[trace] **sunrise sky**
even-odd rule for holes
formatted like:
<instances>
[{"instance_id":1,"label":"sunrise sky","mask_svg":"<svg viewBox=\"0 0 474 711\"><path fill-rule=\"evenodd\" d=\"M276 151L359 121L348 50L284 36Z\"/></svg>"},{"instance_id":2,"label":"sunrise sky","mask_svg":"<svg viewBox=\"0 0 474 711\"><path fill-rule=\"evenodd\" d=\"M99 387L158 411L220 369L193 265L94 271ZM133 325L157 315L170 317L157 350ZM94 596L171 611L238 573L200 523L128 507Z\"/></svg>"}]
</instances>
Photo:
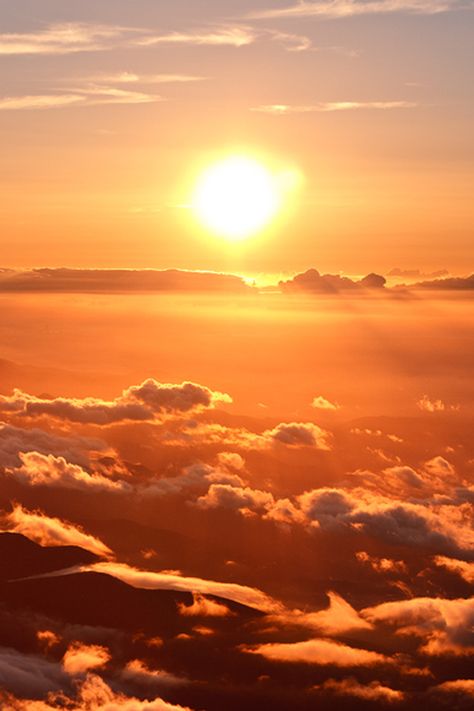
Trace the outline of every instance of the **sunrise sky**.
<instances>
[{"instance_id":1,"label":"sunrise sky","mask_svg":"<svg viewBox=\"0 0 474 711\"><path fill-rule=\"evenodd\" d=\"M256 273L300 270L316 263L318 267L358 274L369 266L377 271L403 266L463 271L472 240L473 89L464 69L473 62L472 5L469 0L338 1L297 3L290 0L175 0L171 4L149 0L67 3L55 0L17 0L0 5L0 109L3 266L17 267L40 266L175 267ZM275 171L297 171L301 179L275 220L246 242L231 246L201 225L189 205L198 176L210 163L236 153L259 159Z\"/></svg>"},{"instance_id":2,"label":"sunrise sky","mask_svg":"<svg viewBox=\"0 0 474 711\"><path fill-rule=\"evenodd\" d=\"M0 0L0 711L396 711L471 711L474 707L474 275L473 0Z\"/></svg>"}]
</instances>

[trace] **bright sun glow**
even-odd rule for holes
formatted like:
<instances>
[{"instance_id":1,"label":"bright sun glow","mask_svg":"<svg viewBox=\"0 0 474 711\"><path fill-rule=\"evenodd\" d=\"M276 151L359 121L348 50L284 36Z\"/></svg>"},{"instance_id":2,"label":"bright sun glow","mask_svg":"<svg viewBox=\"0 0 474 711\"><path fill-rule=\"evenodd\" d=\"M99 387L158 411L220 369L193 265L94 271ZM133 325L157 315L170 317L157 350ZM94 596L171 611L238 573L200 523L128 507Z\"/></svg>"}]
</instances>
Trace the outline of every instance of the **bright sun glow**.
<instances>
[{"instance_id":1,"label":"bright sun glow","mask_svg":"<svg viewBox=\"0 0 474 711\"><path fill-rule=\"evenodd\" d=\"M270 223L282 206L284 187L280 176L274 175L262 164L253 158L234 156L223 160L213 165L204 172L199 179L193 199L193 208L198 218L205 227L216 234L231 241L239 241L257 232Z\"/></svg>"}]
</instances>

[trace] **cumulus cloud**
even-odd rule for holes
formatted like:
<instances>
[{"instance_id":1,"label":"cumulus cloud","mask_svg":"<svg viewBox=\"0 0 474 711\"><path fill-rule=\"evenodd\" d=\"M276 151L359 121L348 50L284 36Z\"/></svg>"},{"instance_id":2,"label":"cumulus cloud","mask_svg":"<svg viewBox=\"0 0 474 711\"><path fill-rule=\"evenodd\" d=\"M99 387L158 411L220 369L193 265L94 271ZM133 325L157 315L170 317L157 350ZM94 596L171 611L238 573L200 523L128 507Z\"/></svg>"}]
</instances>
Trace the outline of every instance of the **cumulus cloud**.
<instances>
[{"instance_id":1,"label":"cumulus cloud","mask_svg":"<svg viewBox=\"0 0 474 711\"><path fill-rule=\"evenodd\" d=\"M418 408L422 411L432 413L436 413L448 411L459 411L460 407L459 405L447 404L440 399L431 399L425 394L416 403Z\"/></svg>"},{"instance_id":2,"label":"cumulus cloud","mask_svg":"<svg viewBox=\"0 0 474 711\"><path fill-rule=\"evenodd\" d=\"M454 559L442 556L436 556L434 559L435 564L457 574L470 584L474 584L474 563Z\"/></svg>"},{"instance_id":3,"label":"cumulus cloud","mask_svg":"<svg viewBox=\"0 0 474 711\"><path fill-rule=\"evenodd\" d=\"M370 555L364 551L359 551L355 554L358 561L371 567L375 572L380 573L407 574L408 570L406 563L402 560L395 560L387 558L380 558Z\"/></svg>"},{"instance_id":4,"label":"cumulus cloud","mask_svg":"<svg viewBox=\"0 0 474 711\"><path fill-rule=\"evenodd\" d=\"M459 694L474 698L474 679L456 679L458 680L447 681L434 687L435 691L440 691L444 693L451 694Z\"/></svg>"},{"instance_id":5,"label":"cumulus cloud","mask_svg":"<svg viewBox=\"0 0 474 711\"><path fill-rule=\"evenodd\" d=\"M474 535L471 529L466 526L466 512L455 506L440 506L435 510L423 505L384 497L367 490L359 489L351 491L338 488L324 487L306 492L297 498L298 504L305 516L307 522L324 530L340 530L344 527L354 531L361 530L374 537L387 542L412 546L425 546L443 552L462 552L466 556L474 556Z\"/></svg>"},{"instance_id":6,"label":"cumulus cloud","mask_svg":"<svg viewBox=\"0 0 474 711\"><path fill-rule=\"evenodd\" d=\"M306 641L294 643L270 643L258 645L253 647L245 646L241 647L241 651L262 656L270 660L279 662L300 663L312 664L324 666L328 665L340 667L349 667L370 666L391 663L391 659L381 654L363 649L355 648L335 641L323 639L312 639Z\"/></svg>"},{"instance_id":7,"label":"cumulus cloud","mask_svg":"<svg viewBox=\"0 0 474 711\"><path fill-rule=\"evenodd\" d=\"M261 433L256 433L241 427L229 427L216 423L199 423L190 427L185 427L173 436L167 438L166 442L175 446L186 446L190 441L205 444L214 444L241 450L265 450L282 445L292 448L313 447L324 450L332 449L332 436L330 432L312 423L301 423L285 422Z\"/></svg>"},{"instance_id":8,"label":"cumulus cloud","mask_svg":"<svg viewBox=\"0 0 474 711\"><path fill-rule=\"evenodd\" d=\"M312 407L317 409L333 411L340 409L340 405L334 402L332 402L322 396L318 396L313 399L312 403Z\"/></svg>"},{"instance_id":9,"label":"cumulus cloud","mask_svg":"<svg viewBox=\"0 0 474 711\"><path fill-rule=\"evenodd\" d=\"M376 290L384 288L386 281L384 277L376 274L370 274L357 282L345 276L327 274L321 275L316 269L312 268L305 272L297 275L288 281L279 281L279 287L283 292L292 293L310 292L319 293L336 293L350 291L363 293L368 290Z\"/></svg>"},{"instance_id":10,"label":"cumulus cloud","mask_svg":"<svg viewBox=\"0 0 474 711\"><path fill-rule=\"evenodd\" d=\"M404 700L405 694L401 691L393 689L384 685L377 681L374 681L368 684L360 684L356 679L351 678L341 680L329 679L322 684L313 688L320 690L327 691L339 696L347 696L370 701L394 703Z\"/></svg>"},{"instance_id":11,"label":"cumulus cloud","mask_svg":"<svg viewBox=\"0 0 474 711\"><path fill-rule=\"evenodd\" d=\"M72 463L85 466L89 463L90 456L99 452L104 453L108 448L104 442L97 439L75 436L67 437L49 433L37 428L27 429L14 426L4 423L0 423L0 466L12 468L21 467L20 453L33 451L45 455L51 454L57 457L62 457Z\"/></svg>"},{"instance_id":12,"label":"cumulus cloud","mask_svg":"<svg viewBox=\"0 0 474 711\"><path fill-rule=\"evenodd\" d=\"M373 623L384 623L396 626L399 633L410 634L418 636L425 641L420 648L420 652L432 656L451 655L458 656L474 654L474 598L449 600L441 598L433 598L425 597L384 603L361 611L361 616Z\"/></svg>"},{"instance_id":13,"label":"cumulus cloud","mask_svg":"<svg viewBox=\"0 0 474 711\"><path fill-rule=\"evenodd\" d=\"M141 495L147 497L155 495L176 495L188 489L204 489L208 488L210 484L222 484L239 487L244 486L244 480L237 474L232 472L231 467L223 462L220 466L215 467L202 463L198 463L185 468L179 475L171 477L165 477L155 480L139 489Z\"/></svg>"},{"instance_id":14,"label":"cumulus cloud","mask_svg":"<svg viewBox=\"0 0 474 711\"><path fill-rule=\"evenodd\" d=\"M119 492L131 492L132 488L127 482L115 481L97 473L91 474L78 465L69 463L62 457L56 457L52 454L47 455L37 452L20 452L19 457L21 461L21 466L13 469L8 469L7 473L22 483L34 486L59 487L86 491Z\"/></svg>"},{"instance_id":15,"label":"cumulus cloud","mask_svg":"<svg viewBox=\"0 0 474 711\"><path fill-rule=\"evenodd\" d=\"M62 660L62 666L66 673L73 676L83 674L91 670L103 667L111 660L111 656L109 650L103 646L95 645L86 645L79 642L75 642L69 646Z\"/></svg>"},{"instance_id":16,"label":"cumulus cloud","mask_svg":"<svg viewBox=\"0 0 474 711\"><path fill-rule=\"evenodd\" d=\"M330 438L329 433L316 425L312 423L294 423L281 423L274 428L263 433L263 437L272 441L295 447L303 446L316 447L320 449L327 450L331 449Z\"/></svg>"},{"instance_id":17,"label":"cumulus cloud","mask_svg":"<svg viewBox=\"0 0 474 711\"><path fill-rule=\"evenodd\" d=\"M210 599L199 593L193 593L193 602L190 606L183 603L179 603L178 606L179 613L183 616L198 617L225 617L230 616L233 614L227 606L219 602Z\"/></svg>"},{"instance_id":18,"label":"cumulus cloud","mask_svg":"<svg viewBox=\"0 0 474 711\"><path fill-rule=\"evenodd\" d=\"M271 508L274 502L274 498L271 493L246 487L236 487L226 484L212 484L207 493L199 498L195 504L202 509L226 508L243 511L247 510L264 512Z\"/></svg>"},{"instance_id":19,"label":"cumulus cloud","mask_svg":"<svg viewBox=\"0 0 474 711\"><path fill-rule=\"evenodd\" d=\"M230 396L191 382L184 382L178 385L162 383L150 378L140 385L131 387L123 391L122 395L110 402L91 397L83 399L58 397L53 399L39 398L15 389L11 396L0 395L0 411L30 418L44 416L85 424L106 425L126 421L152 421L161 417L191 412L214 407L217 402L231 403Z\"/></svg>"},{"instance_id":20,"label":"cumulus cloud","mask_svg":"<svg viewBox=\"0 0 474 711\"><path fill-rule=\"evenodd\" d=\"M114 691L98 676L89 674L79 687L76 699L66 699L63 694L59 697L49 696L47 701L23 700L6 694L2 700L4 711L53 711L59 708L63 708L66 701L69 711L192 711L187 707L178 706L167 702L160 698L144 701L134 697L129 697Z\"/></svg>"},{"instance_id":21,"label":"cumulus cloud","mask_svg":"<svg viewBox=\"0 0 474 711\"><path fill-rule=\"evenodd\" d=\"M29 511L17 503L11 512L3 515L2 522L5 529L12 532L18 533L43 546L78 546L99 556L107 557L113 553L101 540L85 532L78 526L66 521L51 517L39 511Z\"/></svg>"}]
</instances>

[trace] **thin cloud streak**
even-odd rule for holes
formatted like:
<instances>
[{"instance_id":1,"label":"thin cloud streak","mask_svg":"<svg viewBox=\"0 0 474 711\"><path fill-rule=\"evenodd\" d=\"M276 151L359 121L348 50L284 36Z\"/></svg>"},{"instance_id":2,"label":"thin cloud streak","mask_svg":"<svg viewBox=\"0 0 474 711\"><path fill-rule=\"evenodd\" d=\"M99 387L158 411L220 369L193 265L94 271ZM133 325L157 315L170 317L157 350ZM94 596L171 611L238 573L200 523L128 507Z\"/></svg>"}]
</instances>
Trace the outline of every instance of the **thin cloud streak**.
<instances>
[{"instance_id":1,"label":"thin cloud streak","mask_svg":"<svg viewBox=\"0 0 474 711\"><path fill-rule=\"evenodd\" d=\"M130 91L114 87L92 86L86 89L74 89L72 93L15 96L11 97L0 97L0 111L39 110L65 108L76 106L93 106L111 104L123 104L134 105L161 102L166 100L161 96L135 91Z\"/></svg>"},{"instance_id":2,"label":"thin cloud streak","mask_svg":"<svg viewBox=\"0 0 474 711\"><path fill-rule=\"evenodd\" d=\"M96 25L84 23L56 23L36 32L16 33L0 33L0 55L37 55L66 54L80 52L100 51L109 49L117 45L125 36L138 31L134 29L116 26Z\"/></svg>"},{"instance_id":3,"label":"thin cloud streak","mask_svg":"<svg viewBox=\"0 0 474 711\"><path fill-rule=\"evenodd\" d=\"M193 32L180 32L176 31L154 36L153 35L141 37L134 43L138 46L148 47L163 44L181 44L200 45L223 46L240 47L252 44L255 42L259 34L251 28L243 26L223 26L221 27L201 30Z\"/></svg>"},{"instance_id":4,"label":"thin cloud streak","mask_svg":"<svg viewBox=\"0 0 474 711\"><path fill-rule=\"evenodd\" d=\"M319 113L334 112L356 110L385 110L415 108L420 105L416 103L402 100L394 101L378 101L364 102L350 101L328 102L320 102L315 104L301 105L277 104L263 105L251 108L252 112L264 113L274 115L302 114L307 113Z\"/></svg>"},{"instance_id":5,"label":"thin cloud streak","mask_svg":"<svg viewBox=\"0 0 474 711\"><path fill-rule=\"evenodd\" d=\"M281 8L273 8L249 13L246 18L253 19L268 19L318 17L324 19L337 19L356 16L399 13L423 15L433 15L472 7L472 5L462 3L457 0L374 0L367 2L361 2L357 0L329 0L320 2L300 2Z\"/></svg>"}]
</instances>

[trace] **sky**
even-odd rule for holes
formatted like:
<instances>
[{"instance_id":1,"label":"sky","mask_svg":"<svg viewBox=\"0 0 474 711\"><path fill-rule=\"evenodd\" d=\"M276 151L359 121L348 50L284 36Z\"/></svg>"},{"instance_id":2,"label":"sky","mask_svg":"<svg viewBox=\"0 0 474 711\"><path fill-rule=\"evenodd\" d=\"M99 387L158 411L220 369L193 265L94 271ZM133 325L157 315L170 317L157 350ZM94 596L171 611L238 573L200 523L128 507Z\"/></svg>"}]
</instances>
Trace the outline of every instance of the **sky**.
<instances>
[{"instance_id":1,"label":"sky","mask_svg":"<svg viewBox=\"0 0 474 711\"><path fill-rule=\"evenodd\" d=\"M173 0L82 0L0 0L1 261L0 266L0 705L1 711L368 711L388 708L400 711L472 711L474 701L474 400L472 44L472 0Z\"/></svg>"},{"instance_id":2,"label":"sky","mask_svg":"<svg viewBox=\"0 0 474 711\"><path fill-rule=\"evenodd\" d=\"M467 74L472 62L472 3L447 0L312 3L178 0L170 4L145 0L73 3L56 0L20 0L0 4L0 105L3 265L7 267L59 266L211 269L243 273L296 271L311 267L357 274L400 266L465 272L466 256L472 257L472 85ZM296 171L302 180L277 218L250 239L233 245L204 229L188 205L199 174L215 161L236 153L256 158L275 170Z\"/></svg>"}]
</instances>

